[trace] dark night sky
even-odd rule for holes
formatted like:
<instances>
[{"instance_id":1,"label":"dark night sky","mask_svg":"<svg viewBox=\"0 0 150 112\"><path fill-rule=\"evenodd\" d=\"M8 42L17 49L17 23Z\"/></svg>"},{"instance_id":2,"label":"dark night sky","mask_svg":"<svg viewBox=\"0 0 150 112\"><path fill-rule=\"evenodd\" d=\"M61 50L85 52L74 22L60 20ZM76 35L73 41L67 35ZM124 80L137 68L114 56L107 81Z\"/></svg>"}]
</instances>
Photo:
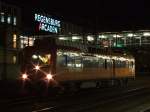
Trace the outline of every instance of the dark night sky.
<instances>
[{"instance_id":1,"label":"dark night sky","mask_svg":"<svg viewBox=\"0 0 150 112\"><path fill-rule=\"evenodd\" d=\"M127 1L122 0L118 1L112 0L101 0L97 1L93 0L83 0L85 1L73 0L68 1L62 0L25 0L7 0L9 2L15 2L26 10L30 11L30 9L41 10L47 13L54 15L58 15L59 17L72 22L80 25L87 26L97 29L100 31L113 31L128 30L149 29L150 29L150 12L149 3L143 0L140 1L136 0L125 0ZM5 1L7 1L6 0L2 0Z\"/></svg>"}]
</instances>

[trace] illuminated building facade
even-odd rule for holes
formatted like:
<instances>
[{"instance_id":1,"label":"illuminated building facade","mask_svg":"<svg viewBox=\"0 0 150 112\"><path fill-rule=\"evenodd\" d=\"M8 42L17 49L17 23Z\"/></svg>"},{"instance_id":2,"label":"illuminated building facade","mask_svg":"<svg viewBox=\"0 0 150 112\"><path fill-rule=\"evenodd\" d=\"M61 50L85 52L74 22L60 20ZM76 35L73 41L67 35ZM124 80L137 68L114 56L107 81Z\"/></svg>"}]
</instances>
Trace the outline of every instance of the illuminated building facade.
<instances>
[{"instance_id":1,"label":"illuminated building facade","mask_svg":"<svg viewBox=\"0 0 150 112\"><path fill-rule=\"evenodd\" d=\"M19 38L20 42L20 48L23 48L27 46L32 46L34 44L34 40L37 38L41 38L49 36L52 37L52 36L59 37L61 35L66 35L64 36L69 35L69 36L72 35L76 34L78 35L82 35L83 33L83 27L79 26L80 25L73 24L69 22L67 22L63 20L52 16L48 14L42 13L37 13L33 14L32 12L32 16L30 16L31 23L29 23L29 27L30 26L30 28L26 27L24 28L25 30L22 35L21 34ZM32 26L31 27L30 25L32 24Z\"/></svg>"},{"instance_id":2,"label":"illuminated building facade","mask_svg":"<svg viewBox=\"0 0 150 112\"><path fill-rule=\"evenodd\" d=\"M25 18L24 15L25 15L21 8L17 6L10 3L7 3L3 1L0 1L0 67L0 80L9 77L10 79L16 77L15 75L18 75L19 59L19 51L26 46L31 46L34 44L35 36L36 35L47 34L51 35L70 34L74 33L79 34L81 33L82 29L81 27L67 22L65 22L62 20L57 19L45 14L37 13L33 14L32 18L26 16ZM28 26L25 25L28 18L30 18L31 22ZM8 74L5 76L3 75ZM30 35L27 34L30 33Z\"/></svg>"},{"instance_id":3,"label":"illuminated building facade","mask_svg":"<svg viewBox=\"0 0 150 112\"><path fill-rule=\"evenodd\" d=\"M73 35L73 34L69 36L70 35L59 35L58 39L64 41L68 41L72 42L83 43L87 45L91 45L101 48L115 48L132 47L136 47L136 46L138 47L148 45L150 44L150 30L138 30L136 31L130 31L114 32L101 32L97 34L85 34L84 36L82 35Z\"/></svg>"},{"instance_id":4,"label":"illuminated building facade","mask_svg":"<svg viewBox=\"0 0 150 112\"><path fill-rule=\"evenodd\" d=\"M9 69L13 69L14 66L17 65L18 61L18 53L19 45L18 41L20 33L21 19L21 15L20 17L21 12L20 8L16 6L6 3L0 1L0 67L0 79L5 78L1 75L3 74L7 74L5 72L11 70ZM5 66L5 64L8 64L7 69ZM3 70L5 69L7 70L5 71ZM15 73L15 70L14 71Z\"/></svg>"}]
</instances>

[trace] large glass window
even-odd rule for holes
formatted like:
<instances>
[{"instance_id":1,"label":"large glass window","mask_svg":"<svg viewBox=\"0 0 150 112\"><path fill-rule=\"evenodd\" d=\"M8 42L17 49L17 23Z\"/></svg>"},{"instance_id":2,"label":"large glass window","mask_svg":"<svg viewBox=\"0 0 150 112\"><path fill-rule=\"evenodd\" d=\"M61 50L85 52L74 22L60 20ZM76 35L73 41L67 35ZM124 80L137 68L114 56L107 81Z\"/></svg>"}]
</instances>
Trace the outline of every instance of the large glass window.
<instances>
[{"instance_id":1,"label":"large glass window","mask_svg":"<svg viewBox=\"0 0 150 112\"><path fill-rule=\"evenodd\" d=\"M110 46L110 42L108 36L109 35L106 35L102 34L104 35L99 35L98 39L97 40L97 44L103 47L109 47Z\"/></svg>"},{"instance_id":2,"label":"large glass window","mask_svg":"<svg viewBox=\"0 0 150 112\"><path fill-rule=\"evenodd\" d=\"M13 17L13 25L17 25L17 21L16 17Z\"/></svg>"},{"instance_id":3,"label":"large glass window","mask_svg":"<svg viewBox=\"0 0 150 112\"><path fill-rule=\"evenodd\" d=\"M3 24L5 21L4 13L2 11L0 14L0 19Z\"/></svg>"},{"instance_id":4,"label":"large glass window","mask_svg":"<svg viewBox=\"0 0 150 112\"><path fill-rule=\"evenodd\" d=\"M83 38L80 36L72 36L72 41L75 42L81 42L79 43L83 42Z\"/></svg>"},{"instance_id":5,"label":"large glass window","mask_svg":"<svg viewBox=\"0 0 150 112\"><path fill-rule=\"evenodd\" d=\"M15 33L13 36L13 48L16 48L17 46L17 37Z\"/></svg>"},{"instance_id":6,"label":"large glass window","mask_svg":"<svg viewBox=\"0 0 150 112\"><path fill-rule=\"evenodd\" d=\"M15 55L14 57L13 55L13 64L16 64L16 60L17 60Z\"/></svg>"},{"instance_id":7,"label":"large glass window","mask_svg":"<svg viewBox=\"0 0 150 112\"><path fill-rule=\"evenodd\" d=\"M33 46L35 38L31 37L24 36L20 36L20 47L23 48L27 46Z\"/></svg>"},{"instance_id":8,"label":"large glass window","mask_svg":"<svg viewBox=\"0 0 150 112\"><path fill-rule=\"evenodd\" d=\"M88 34L87 39L88 44L93 44L95 40L94 36L89 35Z\"/></svg>"},{"instance_id":9,"label":"large glass window","mask_svg":"<svg viewBox=\"0 0 150 112\"><path fill-rule=\"evenodd\" d=\"M10 24L11 22L11 16L9 14L7 18L7 23Z\"/></svg>"}]
</instances>

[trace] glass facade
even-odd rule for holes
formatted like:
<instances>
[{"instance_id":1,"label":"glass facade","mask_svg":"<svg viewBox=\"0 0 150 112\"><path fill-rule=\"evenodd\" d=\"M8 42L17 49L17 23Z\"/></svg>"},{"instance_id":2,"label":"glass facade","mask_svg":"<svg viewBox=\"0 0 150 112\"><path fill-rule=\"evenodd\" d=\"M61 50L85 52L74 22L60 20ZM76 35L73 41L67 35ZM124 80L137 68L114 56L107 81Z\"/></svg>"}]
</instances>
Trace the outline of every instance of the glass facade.
<instances>
[{"instance_id":1,"label":"glass facade","mask_svg":"<svg viewBox=\"0 0 150 112\"><path fill-rule=\"evenodd\" d=\"M13 64L16 64L17 58L16 60L16 56L13 56Z\"/></svg>"},{"instance_id":2,"label":"glass facade","mask_svg":"<svg viewBox=\"0 0 150 112\"><path fill-rule=\"evenodd\" d=\"M17 46L17 37L15 33L13 36L13 48L16 48Z\"/></svg>"},{"instance_id":3,"label":"glass facade","mask_svg":"<svg viewBox=\"0 0 150 112\"><path fill-rule=\"evenodd\" d=\"M11 22L11 16L9 14L7 18L7 23L10 24Z\"/></svg>"},{"instance_id":4,"label":"glass facade","mask_svg":"<svg viewBox=\"0 0 150 112\"><path fill-rule=\"evenodd\" d=\"M0 15L0 20L3 24L5 21L4 12L1 12Z\"/></svg>"},{"instance_id":5,"label":"glass facade","mask_svg":"<svg viewBox=\"0 0 150 112\"><path fill-rule=\"evenodd\" d=\"M16 26L17 24L17 20L16 16L9 14L3 13L5 12L0 12L0 23L5 23L10 24Z\"/></svg>"},{"instance_id":6,"label":"glass facade","mask_svg":"<svg viewBox=\"0 0 150 112\"><path fill-rule=\"evenodd\" d=\"M133 31L128 32L124 31L120 32L106 32L100 33L97 35L89 35L91 34L83 36L81 35L73 35L67 36L69 35L58 36L58 41L62 42L62 43L68 43L68 44L66 44L67 47L68 45L70 43L67 42L74 43L87 45L91 45L99 48L107 47L108 48L114 48L114 47L118 48L135 46L139 46L146 45L150 44L150 31L146 30L142 30L142 31L131 32ZM72 44L69 45L71 46L74 44L70 45ZM64 44L64 46L66 45Z\"/></svg>"},{"instance_id":7,"label":"glass facade","mask_svg":"<svg viewBox=\"0 0 150 112\"><path fill-rule=\"evenodd\" d=\"M20 48L23 48L27 46L33 46L35 38L31 37L24 36L20 36L19 40L20 38Z\"/></svg>"},{"instance_id":8,"label":"glass facade","mask_svg":"<svg viewBox=\"0 0 150 112\"><path fill-rule=\"evenodd\" d=\"M17 21L16 17L13 17L13 25L17 25Z\"/></svg>"},{"instance_id":9,"label":"glass facade","mask_svg":"<svg viewBox=\"0 0 150 112\"><path fill-rule=\"evenodd\" d=\"M0 45L1 50L0 59L2 59L2 61L7 62L9 64L17 64L18 60L18 49L20 44L19 42L19 38L18 38L20 34L20 24L21 26L20 22L21 18L20 17L20 13L21 9L18 7L14 5L7 3L4 1L0 1L0 35L1 39L0 40L1 40ZM6 53L7 56L4 60L3 54L4 56L3 48L5 48L5 46L7 50ZM0 64L2 63L4 62L0 62ZM0 73L1 75L1 71Z\"/></svg>"}]
</instances>

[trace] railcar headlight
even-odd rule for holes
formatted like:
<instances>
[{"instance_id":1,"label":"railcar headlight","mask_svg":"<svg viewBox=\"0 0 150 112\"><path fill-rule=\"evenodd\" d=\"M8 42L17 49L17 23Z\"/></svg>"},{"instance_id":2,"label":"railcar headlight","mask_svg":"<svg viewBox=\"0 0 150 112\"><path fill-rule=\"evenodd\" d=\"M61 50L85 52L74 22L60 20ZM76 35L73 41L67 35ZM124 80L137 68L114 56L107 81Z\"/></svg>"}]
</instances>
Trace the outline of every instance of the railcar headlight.
<instances>
[{"instance_id":1,"label":"railcar headlight","mask_svg":"<svg viewBox=\"0 0 150 112\"><path fill-rule=\"evenodd\" d=\"M40 66L38 65L36 65L35 68L36 70L40 70Z\"/></svg>"},{"instance_id":2,"label":"railcar headlight","mask_svg":"<svg viewBox=\"0 0 150 112\"><path fill-rule=\"evenodd\" d=\"M47 80L52 80L53 78L54 77L50 74L47 74L46 77Z\"/></svg>"},{"instance_id":3,"label":"railcar headlight","mask_svg":"<svg viewBox=\"0 0 150 112\"><path fill-rule=\"evenodd\" d=\"M25 72L23 75L22 73L22 79L25 80L29 77L28 76Z\"/></svg>"}]
</instances>

